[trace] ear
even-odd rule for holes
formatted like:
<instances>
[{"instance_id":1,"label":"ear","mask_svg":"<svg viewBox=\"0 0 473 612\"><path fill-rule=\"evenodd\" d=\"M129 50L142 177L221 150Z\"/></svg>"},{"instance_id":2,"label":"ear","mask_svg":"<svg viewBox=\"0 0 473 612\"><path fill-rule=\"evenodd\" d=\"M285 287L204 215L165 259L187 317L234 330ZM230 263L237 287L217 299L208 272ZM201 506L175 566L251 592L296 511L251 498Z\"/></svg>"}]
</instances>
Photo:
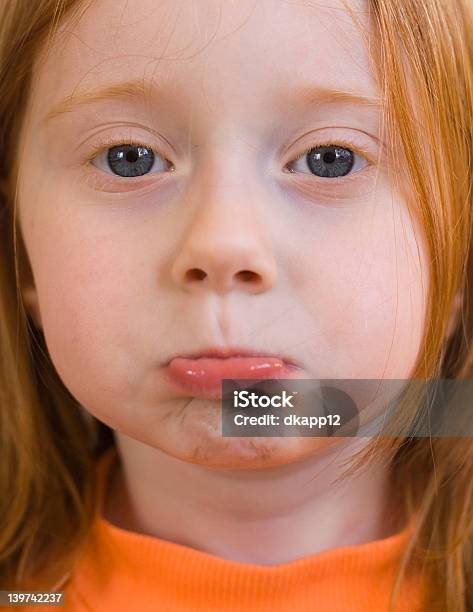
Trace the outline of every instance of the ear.
<instances>
[{"instance_id":1,"label":"ear","mask_svg":"<svg viewBox=\"0 0 473 612\"><path fill-rule=\"evenodd\" d=\"M32 319L34 323L37 328L42 329L41 313L40 312L39 305L36 288L32 284L24 287L21 291L25 308L27 313Z\"/></svg>"},{"instance_id":2,"label":"ear","mask_svg":"<svg viewBox=\"0 0 473 612\"><path fill-rule=\"evenodd\" d=\"M19 273L21 296L27 313L34 323L37 328L42 330L42 326L41 315L39 307L39 302L33 274L21 235L19 233Z\"/></svg>"},{"instance_id":3,"label":"ear","mask_svg":"<svg viewBox=\"0 0 473 612\"><path fill-rule=\"evenodd\" d=\"M38 298L34 280L21 229L17 225L16 230L16 236L18 243L18 266L20 290L23 303L27 314L33 321L36 327L42 330L42 324ZM2 179L0 182L0 205L3 205L3 200L7 200L12 191L11 186L9 187L7 180Z\"/></svg>"},{"instance_id":4,"label":"ear","mask_svg":"<svg viewBox=\"0 0 473 612\"><path fill-rule=\"evenodd\" d=\"M461 314L462 296L460 292L455 296L452 310L448 324L447 329L446 335L446 339L449 340L453 334L454 331L459 322Z\"/></svg>"}]
</instances>

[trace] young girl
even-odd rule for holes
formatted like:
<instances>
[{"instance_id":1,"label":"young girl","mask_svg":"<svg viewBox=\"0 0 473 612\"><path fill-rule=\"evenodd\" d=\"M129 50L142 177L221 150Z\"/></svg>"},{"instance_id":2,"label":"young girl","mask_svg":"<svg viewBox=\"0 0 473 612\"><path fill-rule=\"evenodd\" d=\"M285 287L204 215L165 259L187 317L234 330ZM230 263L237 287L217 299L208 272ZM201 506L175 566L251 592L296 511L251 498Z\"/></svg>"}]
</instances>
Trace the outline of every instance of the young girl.
<instances>
[{"instance_id":1,"label":"young girl","mask_svg":"<svg viewBox=\"0 0 473 612\"><path fill-rule=\"evenodd\" d=\"M261 611L466 611L473 608L473 445L468 437L224 437L221 432L221 380L263 372L265 377L362 380L469 378L473 335L472 284L473 9L468 0L330 0L326 2L146 0L5 0L0 7L0 175L1 183L0 352L0 591L63 591L66 610ZM411 423L420 407L414 402L401 413L404 425Z\"/></svg>"}]
</instances>

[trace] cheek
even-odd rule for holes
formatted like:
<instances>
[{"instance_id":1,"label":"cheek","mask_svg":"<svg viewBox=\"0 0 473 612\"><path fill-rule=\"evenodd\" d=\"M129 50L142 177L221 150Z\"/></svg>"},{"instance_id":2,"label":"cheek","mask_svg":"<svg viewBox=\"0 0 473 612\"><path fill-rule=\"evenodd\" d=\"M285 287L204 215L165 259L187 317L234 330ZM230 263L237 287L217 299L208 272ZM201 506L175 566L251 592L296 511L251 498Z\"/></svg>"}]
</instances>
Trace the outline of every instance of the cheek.
<instances>
[{"instance_id":1,"label":"cheek","mask_svg":"<svg viewBox=\"0 0 473 612\"><path fill-rule=\"evenodd\" d=\"M389 215L379 227L378 237L367 250L358 274L359 298L353 302L358 313L358 337L360 349L359 355L364 358L364 350L369 357L366 364L371 378L409 378L419 350L425 322L426 292L428 285L428 269L425 244L419 227L413 227L406 209L396 209L395 214Z\"/></svg>"},{"instance_id":2,"label":"cheek","mask_svg":"<svg viewBox=\"0 0 473 612\"><path fill-rule=\"evenodd\" d=\"M35 264L34 273L45 338L51 358L60 376L73 395L84 405L95 405L98 397L127 397L138 383L140 360L139 351L145 349L144 339L138 337L136 326L136 314L139 310L139 302L143 300L143 269L135 241L124 242L93 229L90 224L82 224L80 219L50 219L44 219L36 225L37 236L52 236L50 240L33 241L32 259Z\"/></svg>"},{"instance_id":3,"label":"cheek","mask_svg":"<svg viewBox=\"0 0 473 612\"><path fill-rule=\"evenodd\" d=\"M310 308L312 321L317 321L320 332L319 346L314 355L328 356L329 370L322 364L321 370L324 378L408 378L418 353L424 328L426 293L429 281L426 248L420 227L413 226L407 211L397 203L395 207L388 206L380 197L376 208L372 207L338 225L332 234L324 237L325 253L320 254L321 242L317 247L317 271L306 275L302 300Z\"/></svg>"}]
</instances>

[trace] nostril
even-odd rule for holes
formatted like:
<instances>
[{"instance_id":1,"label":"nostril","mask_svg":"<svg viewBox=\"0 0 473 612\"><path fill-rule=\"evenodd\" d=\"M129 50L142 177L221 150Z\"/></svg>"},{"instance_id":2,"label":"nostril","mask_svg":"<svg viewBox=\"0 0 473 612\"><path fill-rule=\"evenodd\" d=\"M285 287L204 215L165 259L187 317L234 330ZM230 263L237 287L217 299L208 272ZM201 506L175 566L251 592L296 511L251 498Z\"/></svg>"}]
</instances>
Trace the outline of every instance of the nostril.
<instances>
[{"instance_id":1,"label":"nostril","mask_svg":"<svg viewBox=\"0 0 473 612\"><path fill-rule=\"evenodd\" d=\"M242 270L236 275L243 281L249 281L258 280L259 276L259 275L252 271L248 270Z\"/></svg>"},{"instance_id":2,"label":"nostril","mask_svg":"<svg viewBox=\"0 0 473 612\"><path fill-rule=\"evenodd\" d=\"M260 275L250 270L241 270L235 274L235 278L245 283L251 282L253 283L257 282L260 283L262 279ZM208 275L203 269L197 268L188 269L185 275L186 282L190 282L191 283L204 280Z\"/></svg>"},{"instance_id":3,"label":"nostril","mask_svg":"<svg viewBox=\"0 0 473 612\"><path fill-rule=\"evenodd\" d=\"M187 280L191 281L198 280L202 280L206 277L206 273L203 270L195 268L190 270L186 273Z\"/></svg>"}]
</instances>

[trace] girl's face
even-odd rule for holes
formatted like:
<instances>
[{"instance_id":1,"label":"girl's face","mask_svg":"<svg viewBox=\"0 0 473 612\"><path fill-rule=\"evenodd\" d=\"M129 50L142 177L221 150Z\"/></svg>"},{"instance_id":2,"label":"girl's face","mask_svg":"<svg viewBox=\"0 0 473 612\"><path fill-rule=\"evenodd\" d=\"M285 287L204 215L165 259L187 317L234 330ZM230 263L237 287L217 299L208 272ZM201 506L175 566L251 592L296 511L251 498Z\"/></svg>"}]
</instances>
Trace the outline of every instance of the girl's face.
<instances>
[{"instance_id":1,"label":"girl's face","mask_svg":"<svg viewBox=\"0 0 473 612\"><path fill-rule=\"evenodd\" d=\"M221 438L220 403L181 391L167 382L162 369L171 358L209 347L243 347L265 354L279 354L300 365L303 378L400 379L410 376L420 347L428 280L424 242L409 216L406 202L388 179L385 158L387 143L380 140L379 94L363 39L340 0L327 0L322 4L267 0L251 1L95 0L75 24L65 22L37 66L19 148L19 219L35 282L24 290L25 300L40 322L54 366L70 391L85 408L114 429L183 460L208 466L259 467L292 462L337 441L323 438ZM352 2L351 6L366 27L368 4ZM353 97L331 95L331 89L350 93Z\"/></svg>"}]
</instances>

